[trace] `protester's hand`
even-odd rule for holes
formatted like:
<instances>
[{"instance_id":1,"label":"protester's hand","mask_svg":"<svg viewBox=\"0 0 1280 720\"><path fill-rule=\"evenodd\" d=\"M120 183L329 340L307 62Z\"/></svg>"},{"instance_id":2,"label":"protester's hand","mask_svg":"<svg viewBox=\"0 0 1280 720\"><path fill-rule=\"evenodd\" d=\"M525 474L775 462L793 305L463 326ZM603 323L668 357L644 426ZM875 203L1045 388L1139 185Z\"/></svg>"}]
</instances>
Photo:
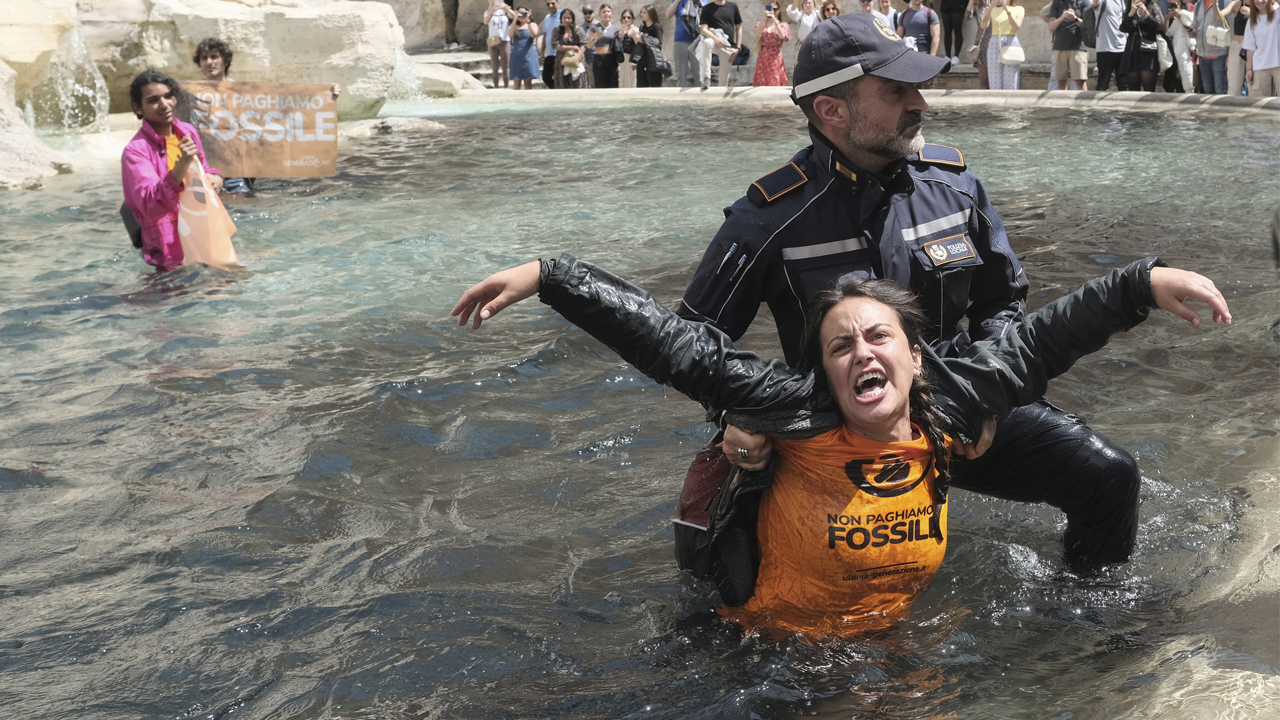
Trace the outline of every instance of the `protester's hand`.
<instances>
[{"instance_id":1,"label":"protester's hand","mask_svg":"<svg viewBox=\"0 0 1280 720\"><path fill-rule=\"evenodd\" d=\"M215 194L220 193L224 185L224 179L219 174L208 173L205 177L210 188Z\"/></svg>"},{"instance_id":2,"label":"protester's hand","mask_svg":"<svg viewBox=\"0 0 1280 720\"><path fill-rule=\"evenodd\" d=\"M724 437L719 446L726 456L730 463L745 470L754 471L763 469L767 464L772 453L772 440L764 434L744 430L732 425L727 425L725 431ZM740 450L746 450L745 455Z\"/></svg>"},{"instance_id":3,"label":"protester's hand","mask_svg":"<svg viewBox=\"0 0 1280 720\"><path fill-rule=\"evenodd\" d=\"M1202 322L1198 313L1184 303L1189 299L1195 299L1206 303L1213 309L1213 321L1230 325L1232 318L1225 299L1212 281L1203 276L1193 272L1171 268L1151 268L1151 283L1152 291L1158 305L1162 308L1186 320L1194 326L1199 327Z\"/></svg>"},{"instance_id":4,"label":"protester's hand","mask_svg":"<svg viewBox=\"0 0 1280 720\"><path fill-rule=\"evenodd\" d=\"M332 100L336 102L341 93L341 89L339 83L334 83L330 85L330 89Z\"/></svg>"},{"instance_id":5,"label":"protester's hand","mask_svg":"<svg viewBox=\"0 0 1280 720\"><path fill-rule=\"evenodd\" d=\"M997 425L995 418L991 417L986 417L983 422L981 436L977 442L972 444L960 443L956 443L960 452L968 459L972 460L976 459L985 453L990 447L993 440Z\"/></svg>"},{"instance_id":6,"label":"protester's hand","mask_svg":"<svg viewBox=\"0 0 1280 720\"><path fill-rule=\"evenodd\" d=\"M483 320L487 320L508 306L532 296L539 290L541 265L540 261L535 261L496 273L466 291L456 304L451 312L451 316L459 316L459 326L465 326L474 311L475 313L473 328L479 328Z\"/></svg>"}]
</instances>

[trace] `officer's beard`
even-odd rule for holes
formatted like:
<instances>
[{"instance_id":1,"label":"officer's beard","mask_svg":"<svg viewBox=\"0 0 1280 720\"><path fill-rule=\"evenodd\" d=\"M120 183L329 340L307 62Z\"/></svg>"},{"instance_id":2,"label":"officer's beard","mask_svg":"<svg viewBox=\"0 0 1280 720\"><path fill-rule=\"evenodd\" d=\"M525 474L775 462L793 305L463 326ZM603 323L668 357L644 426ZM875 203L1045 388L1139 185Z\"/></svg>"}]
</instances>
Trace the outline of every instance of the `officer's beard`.
<instances>
[{"instance_id":1,"label":"officer's beard","mask_svg":"<svg viewBox=\"0 0 1280 720\"><path fill-rule=\"evenodd\" d=\"M903 111L896 129L889 131L872 123L851 107L852 120L848 138L849 144L866 152L890 160L897 160L919 152L925 143L920 128L923 114L919 112Z\"/></svg>"}]
</instances>

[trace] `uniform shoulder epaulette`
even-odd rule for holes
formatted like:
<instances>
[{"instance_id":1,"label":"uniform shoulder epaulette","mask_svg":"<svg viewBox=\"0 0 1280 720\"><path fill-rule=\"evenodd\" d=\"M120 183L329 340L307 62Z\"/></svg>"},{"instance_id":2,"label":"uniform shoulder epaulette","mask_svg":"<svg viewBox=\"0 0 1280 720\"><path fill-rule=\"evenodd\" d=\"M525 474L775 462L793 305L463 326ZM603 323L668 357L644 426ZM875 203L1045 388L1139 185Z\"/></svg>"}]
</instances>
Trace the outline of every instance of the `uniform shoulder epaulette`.
<instances>
[{"instance_id":1,"label":"uniform shoulder epaulette","mask_svg":"<svg viewBox=\"0 0 1280 720\"><path fill-rule=\"evenodd\" d=\"M790 162L780 168L762 177L753 183L748 189L748 198L758 206L763 206L783 196L804 185L809 179L795 162Z\"/></svg>"},{"instance_id":2,"label":"uniform shoulder epaulette","mask_svg":"<svg viewBox=\"0 0 1280 720\"><path fill-rule=\"evenodd\" d=\"M962 153L957 148L933 144L925 144L919 154L920 161L926 163L937 165L952 167L962 170L966 168Z\"/></svg>"}]
</instances>

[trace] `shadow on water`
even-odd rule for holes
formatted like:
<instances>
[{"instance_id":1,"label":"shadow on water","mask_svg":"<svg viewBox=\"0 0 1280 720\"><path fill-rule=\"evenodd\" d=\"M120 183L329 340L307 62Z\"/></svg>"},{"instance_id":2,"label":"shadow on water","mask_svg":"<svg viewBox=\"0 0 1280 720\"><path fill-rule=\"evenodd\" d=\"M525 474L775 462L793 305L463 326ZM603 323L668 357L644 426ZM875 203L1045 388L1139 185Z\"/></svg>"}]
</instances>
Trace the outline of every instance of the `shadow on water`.
<instances>
[{"instance_id":1,"label":"shadow on water","mask_svg":"<svg viewBox=\"0 0 1280 720\"><path fill-rule=\"evenodd\" d=\"M0 705L19 717L322 718L914 718L1257 717L1280 702L1275 551L1278 344L1268 329L1280 304L1260 196L1278 197L1275 126L1223 118L1083 111L971 110L930 113L929 139L958 146L989 188L1031 280L1033 309L1105 271L1151 252L1214 277L1237 316L1232 327L1197 330L1158 315L1054 382L1049 398L1083 416L1139 458L1144 477L1138 550L1132 562L1083 579L1060 563L1063 519L1054 511L957 492L951 498L952 536L944 568L904 622L857 641L747 638L714 616L715 593L674 570L669 514L689 460L711 435L700 407L649 381L542 305L513 307L478 333L456 327L446 314L459 292L494 269L565 250L607 266L674 302L728 206L761 173L786 161L803 140L804 124L790 108L654 107L643 118L615 109L441 117L447 132L415 132L348 142L338 178L260 182L257 197L231 205L244 270L191 269L150 275L117 230L118 177L58 176L44 192L0 195L7 261L0 271L0 578ZM1203 179L1205 159L1240 150L1249 193ZM776 356L771 319L762 316L743 343ZM1198 133L1188 147L1150 143L1173 133Z\"/></svg>"}]
</instances>

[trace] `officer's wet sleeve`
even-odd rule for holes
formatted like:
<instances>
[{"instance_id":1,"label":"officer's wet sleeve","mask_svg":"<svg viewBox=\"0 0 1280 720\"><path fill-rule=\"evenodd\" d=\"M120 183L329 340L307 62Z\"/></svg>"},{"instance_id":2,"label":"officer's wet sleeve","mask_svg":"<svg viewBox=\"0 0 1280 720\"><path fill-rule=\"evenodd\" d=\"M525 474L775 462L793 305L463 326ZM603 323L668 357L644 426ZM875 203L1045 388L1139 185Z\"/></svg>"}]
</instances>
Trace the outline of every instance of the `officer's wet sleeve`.
<instances>
[{"instance_id":1,"label":"officer's wet sleeve","mask_svg":"<svg viewBox=\"0 0 1280 720\"><path fill-rule=\"evenodd\" d=\"M1157 258L1146 258L1089 282L1074 293L1054 301L1025 320L1011 325L1008 332L1000 339L976 342L959 358L939 358L931 352L924 353L939 404L952 421L955 430L971 440L978 438L983 416L1002 417L1013 408L1027 405L1044 395L1049 380L1067 371L1078 359L1103 347L1114 333L1127 330L1146 320L1150 308L1157 307L1150 284L1150 268L1164 265Z\"/></svg>"}]
</instances>

